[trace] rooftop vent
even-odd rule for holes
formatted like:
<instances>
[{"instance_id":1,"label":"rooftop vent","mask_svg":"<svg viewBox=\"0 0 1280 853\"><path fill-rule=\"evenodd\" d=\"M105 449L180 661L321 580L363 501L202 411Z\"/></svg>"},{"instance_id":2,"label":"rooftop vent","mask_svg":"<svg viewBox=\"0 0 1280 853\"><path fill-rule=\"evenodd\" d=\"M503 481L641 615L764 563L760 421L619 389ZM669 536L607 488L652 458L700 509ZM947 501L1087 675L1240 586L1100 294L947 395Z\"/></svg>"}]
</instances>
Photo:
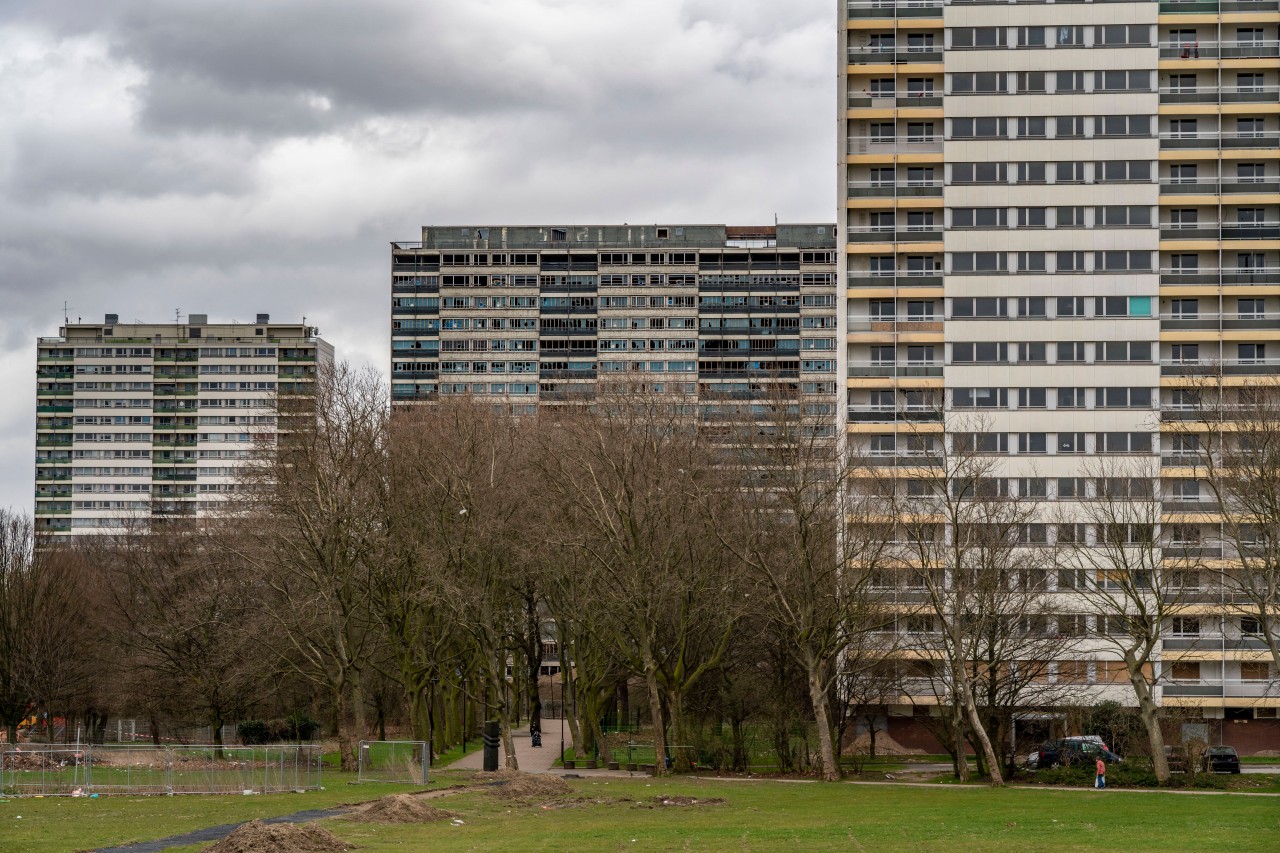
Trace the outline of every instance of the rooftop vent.
<instances>
[{"instance_id":1,"label":"rooftop vent","mask_svg":"<svg viewBox=\"0 0 1280 853\"><path fill-rule=\"evenodd\" d=\"M265 324L270 322L270 315L265 313L260 313L256 315L256 323L261 324Z\"/></svg>"},{"instance_id":2,"label":"rooftop vent","mask_svg":"<svg viewBox=\"0 0 1280 853\"><path fill-rule=\"evenodd\" d=\"M189 315L188 320L189 325L203 325L208 323L208 314L193 314L195 313Z\"/></svg>"},{"instance_id":3,"label":"rooftop vent","mask_svg":"<svg viewBox=\"0 0 1280 853\"><path fill-rule=\"evenodd\" d=\"M113 325L119 323L118 314L105 314L104 323L108 325Z\"/></svg>"}]
</instances>

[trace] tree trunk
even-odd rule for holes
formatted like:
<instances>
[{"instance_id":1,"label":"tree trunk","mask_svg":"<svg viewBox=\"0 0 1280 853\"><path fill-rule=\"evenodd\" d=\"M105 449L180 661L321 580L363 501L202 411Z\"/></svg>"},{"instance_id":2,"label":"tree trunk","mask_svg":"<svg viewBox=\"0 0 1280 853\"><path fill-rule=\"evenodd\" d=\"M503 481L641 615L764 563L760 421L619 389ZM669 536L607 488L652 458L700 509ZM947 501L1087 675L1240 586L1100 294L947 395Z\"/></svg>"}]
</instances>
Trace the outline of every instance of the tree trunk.
<instances>
[{"instance_id":1,"label":"tree trunk","mask_svg":"<svg viewBox=\"0 0 1280 853\"><path fill-rule=\"evenodd\" d=\"M952 739L955 751L953 757L956 778L962 782L968 781L970 775L967 760L966 735L962 707L954 696L951 710L951 721Z\"/></svg>"},{"instance_id":2,"label":"tree trunk","mask_svg":"<svg viewBox=\"0 0 1280 853\"><path fill-rule=\"evenodd\" d=\"M646 646L642 651L642 660L644 675L650 706L651 723L654 730L654 745L655 753L654 776L668 776L668 769L666 765L666 754L667 748L661 706L661 696L658 684L656 662L650 649Z\"/></svg>"},{"instance_id":3,"label":"tree trunk","mask_svg":"<svg viewBox=\"0 0 1280 853\"><path fill-rule=\"evenodd\" d=\"M223 738L222 734L223 722L222 714L219 712L214 712L210 717L211 735L212 743L214 747L214 758L219 759L223 758Z\"/></svg>"},{"instance_id":4,"label":"tree trunk","mask_svg":"<svg viewBox=\"0 0 1280 853\"><path fill-rule=\"evenodd\" d=\"M968 717L968 721L978 742L980 750L989 771L992 786L1001 787L1005 784L999 763L986 730L982 723L981 717L977 710L969 684L964 684L962 688L963 698Z\"/></svg>"},{"instance_id":5,"label":"tree trunk","mask_svg":"<svg viewBox=\"0 0 1280 853\"><path fill-rule=\"evenodd\" d=\"M1152 696L1150 688L1142 674L1140 668L1129 666L1128 659L1126 662L1131 684L1137 696L1140 716L1146 729L1150 746L1153 770L1160 784L1167 784L1171 778L1168 762L1164 752L1164 742L1158 714L1158 708Z\"/></svg>"},{"instance_id":6,"label":"tree trunk","mask_svg":"<svg viewBox=\"0 0 1280 853\"><path fill-rule=\"evenodd\" d=\"M358 744L351 740L351 731L347 724L346 719L348 711L348 699L346 690L339 687L334 689L333 694L335 715L337 720L337 734L339 751L342 770L350 772L358 770L358 758L356 754Z\"/></svg>"},{"instance_id":7,"label":"tree trunk","mask_svg":"<svg viewBox=\"0 0 1280 853\"><path fill-rule=\"evenodd\" d=\"M826 692L822 683L820 664L810 659L806 664L808 685L811 704L818 732L820 751L820 775L824 781L833 782L841 780L841 773L834 746L832 728L830 721Z\"/></svg>"}]
</instances>

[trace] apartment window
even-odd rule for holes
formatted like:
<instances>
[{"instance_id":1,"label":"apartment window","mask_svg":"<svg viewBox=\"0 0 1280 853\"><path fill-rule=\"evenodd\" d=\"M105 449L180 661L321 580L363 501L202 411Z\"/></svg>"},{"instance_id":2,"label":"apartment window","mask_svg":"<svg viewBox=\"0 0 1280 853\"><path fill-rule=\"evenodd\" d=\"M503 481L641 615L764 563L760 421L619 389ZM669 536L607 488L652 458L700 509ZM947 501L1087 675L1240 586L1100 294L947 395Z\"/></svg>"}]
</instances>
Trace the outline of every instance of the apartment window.
<instances>
[{"instance_id":1,"label":"apartment window","mask_svg":"<svg viewBox=\"0 0 1280 853\"><path fill-rule=\"evenodd\" d=\"M1139 182L1144 183L1151 181L1151 161L1102 161L1095 164L1095 181L1101 183Z\"/></svg>"},{"instance_id":2,"label":"apartment window","mask_svg":"<svg viewBox=\"0 0 1280 853\"><path fill-rule=\"evenodd\" d=\"M1133 388L1112 387L1096 389L1095 395L1097 408L1124 409L1150 409L1152 402L1152 393L1150 388Z\"/></svg>"},{"instance_id":3,"label":"apartment window","mask_svg":"<svg viewBox=\"0 0 1280 853\"><path fill-rule=\"evenodd\" d=\"M1085 90L1085 72L1081 71L1059 71L1055 73L1055 91L1058 93L1083 93Z\"/></svg>"},{"instance_id":4,"label":"apartment window","mask_svg":"<svg viewBox=\"0 0 1280 853\"><path fill-rule=\"evenodd\" d=\"M1059 297L1056 301L1056 316L1060 318L1069 317L1085 317L1085 297Z\"/></svg>"},{"instance_id":5,"label":"apartment window","mask_svg":"<svg viewBox=\"0 0 1280 853\"><path fill-rule=\"evenodd\" d=\"M1236 264L1237 270L1243 273L1249 273L1255 271L1262 271L1266 266L1266 257L1264 253L1237 253L1236 260Z\"/></svg>"},{"instance_id":6,"label":"apartment window","mask_svg":"<svg viewBox=\"0 0 1280 853\"><path fill-rule=\"evenodd\" d=\"M1053 29L1055 45L1059 47L1075 47L1084 45L1084 26L1060 26Z\"/></svg>"},{"instance_id":7,"label":"apartment window","mask_svg":"<svg viewBox=\"0 0 1280 853\"><path fill-rule=\"evenodd\" d=\"M1023 228L1042 228L1046 227L1047 214L1047 209L1042 207L1037 208L1018 208L1018 227Z\"/></svg>"},{"instance_id":8,"label":"apartment window","mask_svg":"<svg viewBox=\"0 0 1280 853\"><path fill-rule=\"evenodd\" d=\"M1047 344L1043 342L1025 342L1018 345L1018 359L1020 363L1047 363Z\"/></svg>"},{"instance_id":9,"label":"apartment window","mask_svg":"<svg viewBox=\"0 0 1280 853\"><path fill-rule=\"evenodd\" d=\"M1095 27L1094 42L1095 46L1148 46L1151 42L1151 29L1149 25L1143 24L1131 24L1127 25L1103 25Z\"/></svg>"},{"instance_id":10,"label":"apartment window","mask_svg":"<svg viewBox=\"0 0 1280 853\"><path fill-rule=\"evenodd\" d=\"M1174 139L1187 138L1192 139L1197 137L1197 119L1193 118L1186 119L1171 119L1169 123L1169 136Z\"/></svg>"},{"instance_id":11,"label":"apartment window","mask_svg":"<svg viewBox=\"0 0 1280 853\"><path fill-rule=\"evenodd\" d=\"M892 346L870 346L870 356L872 364L881 366L892 365L896 362L896 349Z\"/></svg>"},{"instance_id":12,"label":"apartment window","mask_svg":"<svg viewBox=\"0 0 1280 853\"><path fill-rule=\"evenodd\" d=\"M907 172L907 182L908 186L926 186L934 184L934 167L908 167Z\"/></svg>"},{"instance_id":13,"label":"apartment window","mask_svg":"<svg viewBox=\"0 0 1280 853\"><path fill-rule=\"evenodd\" d=\"M1026 71L1017 73L1017 86L1019 93L1046 93L1046 76L1045 72L1039 71Z\"/></svg>"},{"instance_id":14,"label":"apartment window","mask_svg":"<svg viewBox=\"0 0 1280 853\"><path fill-rule=\"evenodd\" d=\"M1059 162L1055 164L1054 172L1055 182L1060 184L1079 183L1084 183L1085 179L1084 162L1071 161L1073 162Z\"/></svg>"},{"instance_id":15,"label":"apartment window","mask_svg":"<svg viewBox=\"0 0 1280 853\"><path fill-rule=\"evenodd\" d=\"M1047 316L1046 311L1046 299L1043 297L1020 297L1018 300L1018 316L1021 318L1039 318L1043 319Z\"/></svg>"},{"instance_id":16,"label":"apartment window","mask_svg":"<svg viewBox=\"0 0 1280 853\"><path fill-rule=\"evenodd\" d=\"M1054 121L1055 127L1055 136L1058 138L1085 138L1085 125L1083 116L1057 116Z\"/></svg>"},{"instance_id":17,"label":"apartment window","mask_svg":"<svg viewBox=\"0 0 1280 853\"><path fill-rule=\"evenodd\" d=\"M953 392L953 407L959 409L986 409L1007 408L1008 402L1008 389L1002 388L956 388Z\"/></svg>"},{"instance_id":18,"label":"apartment window","mask_svg":"<svg viewBox=\"0 0 1280 853\"><path fill-rule=\"evenodd\" d=\"M1264 87L1265 75L1260 73L1238 73L1236 79L1236 89L1240 92L1261 92Z\"/></svg>"},{"instance_id":19,"label":"apartment window","mask_svg":"<svg viewBox=\"0 0 1280 853\"><path fill-rule=\"evenodd\" d=\"M1174 184L1193 184L1197 182L1198 165L1193 163L1191 164L1174 164L1170 166L1170 182Z\"/></svg>"},{"instance_id":20,"label":"apartment window","mask_svg":"<svg viewBox=\"0 0 1280 853\"><path fill-rule=\"evenodd\" d=\"M1170 304L1171 314L1174 319L1196 319L1198 316L1198 299L1173 299Z\"/></svg>"},{"instance_id":21,"label":"apartment window","mask_svg":"<svg viewBox=\"0 0 1280 853\"><path fill-rule=\"evenodd\" d=\"M934 95L935 89L935 85L933 80L929 78L908 78L907 85L907 93L909 97L925 97Z\"/></svg>"},{"instance_id":22,"label":"apartment window","mask_svg":"<svg viewBox=\"0 0 1280 853\"><path fill-rule=\"evenodd\" d=\"M1041 251L1036 251L1032 252L1018 252L1018 272L1025 274L1043 273L1047 271L1046 266L1046 253Z\"/></svg>"},{"instance_id":23,"label":"apartment window","mask_svg":"<svg viewBox=\"0 0 1280 853\"><path fill-rule=\"evenodd\" d=\"M1199 636L1201 632L1201 625L1199 617L1174 617L1172 621L1172 634L1182 636ZM1188 676L1180 676L1177 671L1177 665L1175 664L1174 679ZM1195 675L1189 677L1198 679L1199 675L1198 669L1199 665L1197 662Z\"/></svg>"},{"instance_id":24,"label":"apartment window","mask_svg":"<svg viewBox=\"0 0 1280 853\"><path fill-rule=\"evenodd\" d=\"M1264 163L1246 163L1242 162L1237 164L1237 178L1240 182L1247 183L1255 183L1264 181L1266 172Z\"/></svg>"},{"instance_id":25,"label":"apartment window","mask_svg":"<svg viewBox=\"0 0 1280 853\"><path fill-rule=\"evenodd\" d=\"M1059 228L1084 228L1084 207L1059 207L1055 219ZM1084 252L1059 252L1059 258L1063 255L1078 255L1080 259L1080 266L1075 269L1076 273L1084 272Z\"/></svg>"},{"instance_id":26,"label":"apartment window","mask_svg":"<svg viewBox=\"0 0 1280 853\"><path fill-rule=\"evenodd\" d=\"M1020 27L1018 30L1018 46L1022 48L1031 48L1044 47L1046 43L1044 27Z\"/></svg>"},{"instance_id":27,"label":"apartment window","mask_svg":"<svg viewBox=\"0 0 1280 853\"><path fill-rule=\"evenodd\" d=\"M1132 432L1104 432L1095 434L1098 453L1150 453L1152 449L1152 437L1150 433Z\"/></svg>"},{"instance_id":28,"label":"apartment window","mask_svg":"<svg viewBox=\"0 0 1280 853\"><path fill-rule=\"evenodd\" d=\"M907 301L907 315L910 320L918 321L934 319L934 304L931 302L919 301Z\"/></svg>"},{"instance_id":29,"label":"apartment window","mask_svg":"<svg viewBox=\"0 0 1280 853\"><path fill-rule=\"evenodd\" d=\"M1260 364L1265 362L1266 358L1266 349L1265 344L1257 343L1242 343L1238 345L1238 359L1241 364Z\"/></svg>"},{"instance_id":30,"label":"apartment window","mask_svg":"<svg viewBox=\"0 0 1280 853\"><path fill-rule=\"evenodd\" d=\"M1129 362L1151 362L1151 343L1146 341L1127 342L1123 341L1106 341L1095 344L1097 355L1097 361L1110 363Z\"/></svg>"},{"instance_id":31,"label":"apartment window","mask_svg":"<svg viewBox=\"0 0 1280 853\"><path fill-rule=\"evenodd\" d=\"M884 78L872 79L870 87L870 94L874 97L894 97L896 92L896 84L894 78Z\"/></svg>"},{"instance_id":32,"label":"apartment window","mask_svg":"<svg viewBox=\"0 0 1280 853\"><path fill-rule=\"evenodd\" d=\"M985 297L978 297L974 298L956 298L952 300L952 318L994 318L1006 316L1006 307L1005 300L1001 298Z\"/></svg>"},{"instance_id":33,"label":"apartment window","mask_svg":"<svg viewBox=\"0 0 1280 853\"><path fill-rule=\"evenodd\" d=\"M1047 389L1043 388L1020 388L1018 391L1018 406L1021 409L1036 408L1042 409L1047 407Z\"/></svg>"},{"instance_id":34,"label":"apartment window","mask_svg":"<svg viewBox=\"0 0 1280 853\"><path fill-rule=\"evenodd\" d=\"M1174 363L1197 363L1199 359L1199 344L1173 344L1170 351L1171 359Z\"/></svg>"},{"instance_id":35,"label":"apartment window","mask_svg":"<svg viewBox=\"0 0 1280 853\"><path fill-rule=\"evenodd\" d=\"M874 167L870 169L870 182L873 187L892 187L896 182L896 172L893 167L883 168Z\"/></svg>"},{"instance_id":36,"label":"apartment window","mask_svg":"<svg viewBox=\"0 0 1280 853\"><path fill-rule=\"evenodd\" d=\"M976 118L960 118L952 119L952 137L956 139L990 139L1003 138L1007 136L1007 118L1001 117L980 117Z\"/></svg>"},{"instance_id":37,"label":"apartment window","mask_svg":"<svg viewBox=\"0 0 1280 853\"><path fill-rule=\"evenodd\" d=\"M879 232L886 231L890 232L895 230L895 213L891 211L886 212L870 212L870 230Z\"/></svg>"},{"instance_id":38,"label":"apartment window","mask_svg":"<svg viewBox=\"0 0 1280 853\"><path fill-rule=\"evenodd\" d=\"M870 317L874 320L893 320L896 315L896 303L892 300L871 300L869 308Z\"/></svg>"},{"instance_id":39,"label":"apartment window","mask_svg":"<svg viewBox=\"0 0 1280 853\"><path fill-rule=\"evenodd\" d=\"M1002 27L980 27L972 28L963 27L952 29L952 47L958 49L978 49L1007 46L1007 29Z\"/></svg>"},{"instance_id":40,"label":"apartment window","mask_svg":"<svg viewBox=\"0 0 1280 853\"><path fill-rule=\"evenodd\" d=\"M872 277L893 277L896 273L895 258L892 256L872 256L869 261L870 273Z\"/></svg>"},{"instance_id":41,"label":"apartment window","mask_svg":"<svg viewBox=\"0 0 1280 853\"><path fill-rule=\"evenodd\" d=\"M1236 209L1236 223L1241 224L1258 225L1266 222L1265 208L1250 208L1242 207Z\"/></svg>"},{"instance_id":42,"label":"apartment window","mask_svg":"<svg viewBox=\"0 0 1280 853\"><path fill-rule=\"evenodd\" d=\"M1094 90L1099 91L1151 91L1151 72L1133 70L1127 71L1119 70L1117 71L1108 71L1096 72Z\"/></svg>"},{"instance_id":43,"label":"apartment window","mask_svg":"<svg viewBox=\"0 0 1280 853\"><path fill-rule=\"evenodd\" d=\"M1022 454L1046 454L1048 451L1048 439L1046 433L1019 433L1018 452Z\"/></svg>"},{"instance_id":44,"label":"apartment window","mask_svg":"<svg viewBox=\"0 0 1280 853\"><path fill-rule=\"evenodd\" d=\"M941 259L933 256L907 256L907 267L908 275L920 275L937 272L941 270Z\"/></svg>"},{"instance_id":45,"label":"apartment window","mask_svg":"<svg viewBox=\"0 0 1280 853\"><path fill-rule=\"evenodd\" d=\"M952 228L999 228L1007 227L1008 212L1007 208L954 208L952 214Z\"/></svg>"},{"instance_id":46,"label":"apartment window","mask_svg":"<svg viewBox=\"0 0 1280 853\"><path fill-rule=\"evenodd\" d=\"M952 89L952 94L994 94L1007 92L1007 77L1005 73L991 72L978 72L974 73L955 73L951 75Z\"/></svg>"},{"instance_id":47,"label":"apartment window","mask_svg":"<svg viewBox=\"0 0 1280 853\"><path fill-rule=\"evenodd\" d=\"M1146 137L1151 135L1151 116L1143 115L1107 115L1094 118L1095 137Z\"/></svg>"},{"instance_id":48,"label":"apartment window","mask_svg":"<svg viewBox=\"0 0 1280 853\"><path fill-rule=\"evenodd\" d=\"M1085 437L1085 433L1057 433L1055 447L1058 454L1082 454L1086 452Z\"/></svg>"},{"instance_id":49,"label":"apartment window","mask_svg":"<svg viewBox=\"0 0 1280 853\"><path fill-rule=\"evenodd\" d=\"M1243 298L1237 301L1237 314L1242 319L1258 319L1265 317L1265 300L1254 298L1247 299Z\"/></svg>"},{"instance_id":50,"label":"apartment window","mask_svg":"<svg viewBox=\"0 0 1280 853\"><path fill-rule=\"evenodd\" d=\"M958 452L993 453L1008 453L1008 434L1002 433L979 432L977 433L957 433L952 436L953 448Z\"/></svg>"},{"instance_id":51,"label":"apartment window","mask_svg":"<svg viewBox=\"0 0 1280 853\"><path fill-rule=\"evenodd\" d=\"M1112 272L1133 271L1151 271L1151 253L1147 251L1108 251L1095 253L1095 270Z\"/></svg>"},{"instance_id":52,"label":"apartment window","mask_svg":"<svg viewBox=\"0 0 1280 853\"><path fill-rule=\"evenodd\" d=\"M1047 479L1038 477L1018 479L1018 496L1030 498L1046 498L1048 494L1047 485Z\"/></svg>"},{"instance_id":53,"label":"apartment window","mask_svg":"<svg viewBox=\"0 0 1280 853\"><path fill-rule=\"evenodd\" d=\"M1026 184L1028 183L1041 184L1046 183L1046 163L1042 162L1023 162L1018 164L1018 182Z\"/></svg>"},{"instance_id":54,"label":"apartment window","mask_svg":"<svg viewBox=\"0 0 1280 853\"><path fill-rule=\"evenodd\" d=\"M1059 342L1056 345L1056 363L1081 363L1085 361L1085 342L1075 341Z\"/></svg>"},{"instance_id":55,"label":"apartment window","mask_svg":"<svg viewBox=\"0 0 1280 853\"><path fill-rule=\"evenodd\" d=\"M1169 78L1169 89L1175 93L1193 93L1198 89L1197 74L1171 74Z\"/></svg>"},{"instance_id":56,"label":"apartment window","mask_svg":"<svg viewBox=\"0 0 1280 853\"><path fill-rule=\"evenodd\" d=\"M995 273L1004 271L1007 267L1007 258L1004 252L970 252L968 253L952 253L952 271L956 273Z\"/></svg>"},{"instance_id":57,"label":"apartment window","mask_svg":"<svg viewBox=\"0 0 1280 853\"><path fill-rule=\"evenodd\" d=\"M1095 227L1150 227L1152 222L1151 215L1151 208L1146 206L1107 206L1095 208Z\"/></svg>"},{"instance_id":58,"label":"apartment window","mask_svg":"<svg viewBox=\"0 0 1280 853\"><path fill-rule=\"evenodd\" d=\"M895 35L892 33L872 33L870 36L870 49L874 52L893 52L895 45Z\"/></svg>"},{"instance_id":59,"label":"apartment window","mask_svg":"<svg viewBox=\"0 0 1280 853\"><path fill-rule=\"evenodd\" d=\"M958 342L953 344L952 355L952 363L974 363L985 364L1008 363L1008 344L993 342Z\"/></svg>"},{"instance_id":60,"label":"apartment window","mask_svg":"<svg viewBox=\"0 0 1280 853\"><path fill-rule=\"evenodd\" d=\"M874 143L891 143L895 141L896 135L896 125L892 122L872 122L869 127L871 140Z\"/></svg>"},{"instance_id":61,"label":"apartment window","mask_svg":"<svg viewBox=\"0 0 1280 853\"><path fill-rule=\"evenodd\" d=\"M907 142L914 144L933 143L935 136L935 126L933 122L907 122Z\"/></svg>"},{"instance_id":62,"label":"apartment window","mask_svg":"<svg viewBox=\"0 0 1280 853\"><path fill-rule=\"evenodd\" d=\"M1021 138L1045 138L1047 135L1047 119L1044 117L1019 117L1017 135Z\"/></svg>"},{"instance_id":63,"label":"apartment window","mask_svg":"<svg viewBox=\"0 0 1280 853\"><path fill-rule=\"evenodd\" d=\"M956 184L986 184L1007 183L1007 163L965 163L952 164L952 182Z\"/></svg>"},{"instance_id":64,"label":"apartment window","mask_svg":"<svg viewBox=\"0 0 1280 853\"><path fill-rule=\"evenodd\" d=\"M1081 388L1059 388L1057 391L1057 409L1086 409L1085 389Z\"/></svg>"},{"instance_id":65,"label":"apartment window","mask_svg":"<svg viewBox=\"0 0 1280 853\"><path fill-rule=\"evenodd\" d=\"M1263 28L1245 27L1237 27L1236 38L1238 44L1256 44L1264 42L1265 38L1265 34Z\"/></svg>"},{"instance_id":66,"label":"apartment window","mask_svg":"<svg viewBox=\"0 0 1280 853\"><path fill-rule=\"evenodd\" d=\"M1196 273L1199 268L1199 258L1198 254L1174 254L1170 256L1170 269L1176 273L1183 274Z\"/></svg>"},{"instance_id":67,"label":"apartment window","mask_svg":"<svg viewBox=\"0 0 1280 853\"><path fill-rule=\"evenodd\" d=\"M1257 617L1245 616L1240 618L1240 631L1243 636L1258 636L1261 632L1261 620Z\"/></svg>"},{"instance_id":68,"label":"apartment window","mask_svg":"<svg viewBox=\"0 0 1280 853\"><path fill-rule=\"evenodd\" d=\"M1151 296L1098 296L1093 299L1093 316L1151 316Z\"/></svg>"},{"instance_id":69,"label":"apartment window","mask_svg":"<svg viewBox=\"0 0 1280 853\"><path fill-rule=\"evenodd\" d=\"M909 345L907 348L907 361L909 365L922 365L934 363L935 357L935 348L931 345Z\"/></svg>"}]
</instances>

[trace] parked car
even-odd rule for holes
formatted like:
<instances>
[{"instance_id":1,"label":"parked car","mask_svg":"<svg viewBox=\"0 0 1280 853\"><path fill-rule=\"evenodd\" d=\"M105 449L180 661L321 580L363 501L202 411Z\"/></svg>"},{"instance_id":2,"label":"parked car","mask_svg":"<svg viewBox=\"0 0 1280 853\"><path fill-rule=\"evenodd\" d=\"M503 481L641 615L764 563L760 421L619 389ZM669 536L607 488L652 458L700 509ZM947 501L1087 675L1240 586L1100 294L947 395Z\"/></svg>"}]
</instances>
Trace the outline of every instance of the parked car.
<instances>
[{"instance_id":1,"label":"parked car","mask_svg":"<svg viewBox=\"0 0 1280 853\"><path fill-rule=\"evenodd\" d=\"M1091 763L1098 758L1109 764L1122 761L1121 757L1110 751L1099 741L1077 737L1048 741L1041 745L1036 764L1037 768L1052 768L1058 766L1068 766Z\"/></svg>"},{"instance_id":2,"label":"parked car","mask_svg":"<svg viewBox=\"0 0 1280 853\"><path fill-rule=\"evenodd\" d=\"M1202 770L1208 772L1237 774L1241 772L1238 754L1235 748L1230 746L1212 746L1206 748L1202 758Z\"/></svg>"}]
</instances>

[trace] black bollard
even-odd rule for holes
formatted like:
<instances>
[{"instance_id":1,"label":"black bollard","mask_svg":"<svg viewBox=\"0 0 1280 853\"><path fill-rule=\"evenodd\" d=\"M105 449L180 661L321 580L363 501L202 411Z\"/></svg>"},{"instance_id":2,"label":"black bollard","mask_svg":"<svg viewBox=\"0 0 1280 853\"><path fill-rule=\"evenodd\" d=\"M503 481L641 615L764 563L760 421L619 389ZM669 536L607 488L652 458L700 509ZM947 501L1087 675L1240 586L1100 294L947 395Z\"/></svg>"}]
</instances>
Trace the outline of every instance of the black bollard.
<instances>
[{"instance_id":1,"label":"black bollard","mask_svg":"<svg viewBox=\"0 0 1280 853\"><path fill-rule=\"evenodd\" d=\"M484 756L484 771L493 772L498 770L498 754L500 738L500 725L498 721L485 721L483 728Z\"/></svg>"}]
</instances>

